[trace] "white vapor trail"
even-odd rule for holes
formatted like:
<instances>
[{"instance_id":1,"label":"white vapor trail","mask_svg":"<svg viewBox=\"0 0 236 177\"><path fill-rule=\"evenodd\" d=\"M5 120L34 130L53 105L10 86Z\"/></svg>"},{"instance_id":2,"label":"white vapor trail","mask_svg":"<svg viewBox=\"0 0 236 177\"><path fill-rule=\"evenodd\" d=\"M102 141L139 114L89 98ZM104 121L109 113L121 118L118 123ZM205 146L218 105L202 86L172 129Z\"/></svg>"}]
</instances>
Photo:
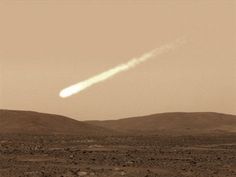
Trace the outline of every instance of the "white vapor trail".
<instances>
[{"instance_id":1,"label":"white vapor trail","mask_svg":"<svg viewBox=\"0 0 236 177\"><path fill-rule=\"evenodd\" d=\"M144 54L140 57L138 58L134 58L128 61L127 63L121 64L117 66L106 71L96 75L86 80L80 82L76 84L70 86L62 90L61 91L59 95L63 98L68 97L84 90L93 85L106 80L121 72L128 70L135 67L135 66L144 62L151 58L161 54L169 51L170 50L175 48L181 44L185 43L185 40L183 39L177 39L177 40L169 44L164 45L149 52Z\"/></svg>"}]
</instances>

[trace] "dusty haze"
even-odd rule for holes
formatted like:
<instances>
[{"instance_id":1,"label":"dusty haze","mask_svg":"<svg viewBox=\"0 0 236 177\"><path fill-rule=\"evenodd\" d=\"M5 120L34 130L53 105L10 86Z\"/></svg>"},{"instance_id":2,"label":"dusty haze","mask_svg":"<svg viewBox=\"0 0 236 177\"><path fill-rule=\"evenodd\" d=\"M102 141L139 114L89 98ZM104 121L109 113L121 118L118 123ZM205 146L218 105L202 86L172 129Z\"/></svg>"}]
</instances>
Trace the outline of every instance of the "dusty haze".
<instances>
[{"instance_id":1,"label":"dusty haze","mask_svg":"<svg viewBox=\"0 0 236 177\"><path fill-rule=\"evenodd\" d=\"M92 119L109 119L150 114L159 112L194 111L209 111L236 114L236 5L234 0L187 1L182 0L170 1L143 1L139 0L127 1L108 1L104 0L98 1L36 1L32 2L22 1L2 1L0 3L0 72L0 108L11 109L33 110L43 112L62 114L83 120ZM95 75L162 45L172 41L181 36L186 36L188 41L185 45L177 49L156 57L132 70L122 73L107 81L90 88L83 92L66 99L62 99L58 96L60 89Z\"/></svg>"}]
</instances>

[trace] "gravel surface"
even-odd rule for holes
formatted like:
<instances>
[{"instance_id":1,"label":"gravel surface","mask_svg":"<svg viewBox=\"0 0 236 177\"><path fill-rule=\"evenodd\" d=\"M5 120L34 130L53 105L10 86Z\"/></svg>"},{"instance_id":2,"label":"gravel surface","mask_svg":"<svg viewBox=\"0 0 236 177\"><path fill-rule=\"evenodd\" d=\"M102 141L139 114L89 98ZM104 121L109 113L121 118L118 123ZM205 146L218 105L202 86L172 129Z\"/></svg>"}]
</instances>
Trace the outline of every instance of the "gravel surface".
<instances>
[{"instance_id":1,"label":"gravel surface","mask_svg":"<svg viewBox=\"0 0 236 177\"><path fill-rule=\"evenodd\" d=\"M236 177L236 134L224 135L184 136L151 136L95 137L64 136L62 135L49 136L17 135L0 135L0 177L74 177L79 176L90 177L117 177L121 176L130 177Z\"/></svg>"}]
</instances>

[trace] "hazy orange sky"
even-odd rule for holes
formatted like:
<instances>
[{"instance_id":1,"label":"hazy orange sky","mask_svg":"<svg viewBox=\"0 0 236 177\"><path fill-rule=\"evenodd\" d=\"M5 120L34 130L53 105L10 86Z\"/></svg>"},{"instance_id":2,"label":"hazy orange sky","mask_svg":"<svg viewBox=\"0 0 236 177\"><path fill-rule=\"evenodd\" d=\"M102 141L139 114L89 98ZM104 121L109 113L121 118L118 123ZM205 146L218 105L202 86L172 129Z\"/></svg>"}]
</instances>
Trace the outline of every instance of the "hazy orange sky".
<instances>
[{"instance_id":1,"label":"hazy orange sky","mask_svg":"<svg viewBox=\"0 0 236 177\"><path fill-rule=\"evenodd\" d=\"M66 115L80 120L95 119L111 119L165 112L188 111L210 111L236 114L236 0L202 0L198 1L182 0L134 0L110 1L106 0L52 1L8 1L0 0L0 7L0 99L0 108L28 110ZM108 80L71 97L63 99L58 96L60 90L70 85L81 81L129 60L162 45L170 42L181 36L186 36L188 43L165 54L157 56L129 71L124 72Z\"/></svg>"}]
</instances>

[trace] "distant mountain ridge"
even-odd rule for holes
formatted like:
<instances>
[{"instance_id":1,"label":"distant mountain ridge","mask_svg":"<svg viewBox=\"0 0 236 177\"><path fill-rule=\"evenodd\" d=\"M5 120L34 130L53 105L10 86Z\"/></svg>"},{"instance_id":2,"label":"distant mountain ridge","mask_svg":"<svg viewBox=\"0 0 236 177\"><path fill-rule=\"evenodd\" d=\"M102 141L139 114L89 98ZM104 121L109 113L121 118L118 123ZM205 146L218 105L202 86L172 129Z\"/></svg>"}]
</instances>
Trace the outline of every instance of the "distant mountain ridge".
<instances>
[{"instance_id":1,"label":"distant mountain ridge","mask_svg":"<svg viewBox=\"0 0 236 177\"><path fill-rule=\"evenodd\" d=\"M0 133L4 133L37 134L63 134L88 135L96 135L111 134L115 132L108 130L105 128L99 127L92 125L63 116L51 114L41 113L30 111L3 110L0 110Z\"/></svg>"},{"instance_id":2,"label":"distant mountain ridge","mask_svg":"<svg viewBox=\"0 0 236 177\"><path fill-rule=\"evenodd\" d=\"M163 113L150 115L116 120L92 121L79 121L63 116L52 114L48 114L29 111L5 110L0 110L0 134L8 133L9 134L13 133L18 134L66 134L87 136L114 135L156 135L160 134L179 135L185 134L189 135L194 134L217 133L236 133L236 117L235 115L207 112L183 113L184 112Z\"/></svg>"},{"instance_id":3,"label":"distant mountain ridge","mask_svg":"<svg viewBox=\"0 0 236 177\"><path fill-rule=\"evenodd\" d=\"M98 121L87 121L89 124L111 129L117 131L134 134L141 134L145 135L156 134L195 134L219 132L236 132L236 116L234 115L225 114L210 112L194 112L190 113L178 112L174 112L170 113L163 113L137 117L121 119L116 120Z\"/></svg>"}]
</instances>

